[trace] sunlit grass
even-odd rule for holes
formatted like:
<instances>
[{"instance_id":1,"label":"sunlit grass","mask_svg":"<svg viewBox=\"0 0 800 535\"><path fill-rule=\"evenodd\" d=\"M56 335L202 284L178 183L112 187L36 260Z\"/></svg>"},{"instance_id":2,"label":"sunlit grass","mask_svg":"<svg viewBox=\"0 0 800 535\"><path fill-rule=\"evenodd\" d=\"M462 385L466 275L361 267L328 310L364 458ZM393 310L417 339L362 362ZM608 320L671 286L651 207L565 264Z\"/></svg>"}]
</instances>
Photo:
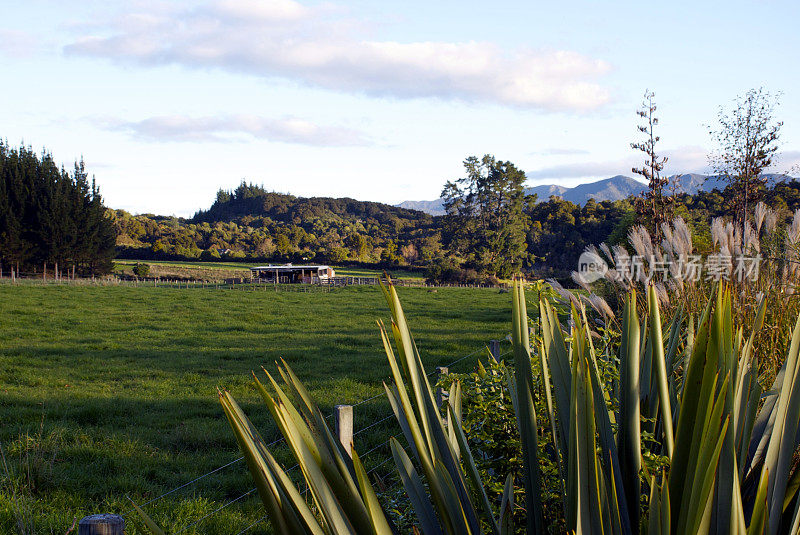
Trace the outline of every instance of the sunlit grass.
<instances>
[{"instance_id":1,"label":"sunlit grass","mask_svg":"<svg viewBox=\"0 0 800 535\"><path fill-rule=\"evenodd\" d=\"M285 357L327 414L338 403L353 403L382 392L381 382L390 376L374 320L389 316L377 287L353 287L325 293L255 292L191 288L37 286L4 284L0 286L0 422L0 440L12 466L27 452L38 452L43 464L36 489L22 489L23 505L33 512L36 533L65 533L74 518L96 512L125 512L125 494L141 503L228 462L240 455L216 398L216 386L228 387L269 440L276 431L250 383L250 372ZM508 333L509 297L494 290L440 289L435 294L423 289L400 288L427 369L447 364ZM171 533L252 488L246 469L239 462L146 508ZM263 514L257 499L252 495L198 525L196 533L235 533ZM357 429L387 415L390 409L383 398L356 408ZM12 532L14 520L10 483L0 484L0 533ZM357 437L358 451L366 451L396 431L391 420ZM460 362L454 371L471 370L475 357ZM251 529L248 533L265 533L266 526ZM368 463L380 460L380 451ZM127 533L139 533L129 525Z\"/></svg>"},{"instance_id":2,"label":"sunlit grass","mask_svg":"<svg viewBox=\"0 0 800 535\"><path fill-rule=\"evenodd\" d=\"M195 268L206 270L238 271L247 270L252 267L266 265L270 262L213 262L191 261L173 261L147 260L139 261L127 260L114 260L115 272L130 274L132 268L137 262L180 269ZM380 269L375 269L344 267L333 266L337 276L347 276L378 277L384 272ZM404 269L391 269L390 272L397 278L424 279L424 274L420 271L415 271Z\"/></svg>"}]
</instances>

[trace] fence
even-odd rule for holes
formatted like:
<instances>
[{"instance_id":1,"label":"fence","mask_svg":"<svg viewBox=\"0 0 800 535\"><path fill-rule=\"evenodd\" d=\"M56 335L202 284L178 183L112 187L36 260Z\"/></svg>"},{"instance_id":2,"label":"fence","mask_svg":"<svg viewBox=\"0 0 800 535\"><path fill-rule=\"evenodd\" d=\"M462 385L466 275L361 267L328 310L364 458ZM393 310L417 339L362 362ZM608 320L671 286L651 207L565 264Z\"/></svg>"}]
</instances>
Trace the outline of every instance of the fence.
<instances>
[{"instance_id":1,"label":"fence","mask_svg":"<svg viewBox=\"0 0 800 535\"><path fill-rule=\"evenodd\" d=\"M384 436L395 427L395 432L389 434L387 440L380 440L358 456L368 466L367 475L388 484L381 494L385 494L399 486L400 480L389 481L394 470L387 465L392 458L389 445L391 439L400 431L392 410L361 427L357 427L355 417L359 412L358 408L385 397L387 393L383 392L353 404L336 405L333 412L324 419L330 424L333 419L334 433L348 450L351 444L368 444L367 437L373 436L376 431L384 430ZM214 469L163 493L141 504L142 509L152 506L167 497L189 488L212 475L218 473L242 462L244 457L240 456ZM254 487L227 501L213 510L189 522L173 533L177 535L201 526L203 522L227 508L243 501L258 491ZM487 350L487 347L482 347L428 373L428 377L446 375L456 365ZM500 353L501 340L489 340L488 352L496 361L511 352ZM267 515L263 515L232 533L242 535L267 520ZM305 484L300 475L296 471L300 465L296 464L285 470L287 474L297 476L294 483ZM285 443L285 438L278 438L266 445L272 451ZM436 398L440 405L444 402L445 394L437 387ZM309 489L306 485L302 493L307 497ZM133 509L128 509L123 516L130 516Z\"/></svg>"},{"instance_id":2,"label":"fence","mask_svg":"<svg viewBox=\"0 0 800 535\"><path fill-rule=\"evenodd\" d=\"M378 285L381 277L340 276L324 279L316 279L314 283L263 282L256 279L238 278L215 281L172 278L138 278L130 276L116 275L86 278L72 278L40 273L13 273L10 277L8 273L0 278L0 283L39 285L108 286L145 287L188 289L194 288L248 291L297 291L301 292L326 291L351 286L371 286ZM506 288L506 284L495 285L487 284L431 284L422 279L392 279L393 285L401 287L434 288Z\"/></svg>"}]
</instances>

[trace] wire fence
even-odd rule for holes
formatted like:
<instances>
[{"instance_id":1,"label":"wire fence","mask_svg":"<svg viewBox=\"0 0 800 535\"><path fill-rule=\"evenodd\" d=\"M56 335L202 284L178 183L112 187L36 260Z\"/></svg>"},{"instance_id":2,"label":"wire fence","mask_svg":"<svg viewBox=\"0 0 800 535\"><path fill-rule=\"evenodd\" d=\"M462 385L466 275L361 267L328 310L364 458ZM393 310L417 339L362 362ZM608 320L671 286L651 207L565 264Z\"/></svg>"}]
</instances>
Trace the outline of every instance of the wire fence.
<instances>
[{"instance_id":1,"label":"wire fence","mask_svg":"<svg viewBox=\"0 0 800 535\"><path fill-rule=\"evenodd\" d=\"M334 289L352 286L376 286L385 278L379 277L363 277L345 276L311 282L268 281L250 277L225 277L215 278L188 276L174 276L140 277L118 274L111 274L95 276L75 277L68 274L59 274L35 272L6 273L0 274L0 283L34 285L108 286L145 287L188 289L194 288L248 291L298 291L302 292L319 291L330 291ZM400 279L392 279L392 284L399 287L436 288L508 288L508 283L450 283L434 282L423 279Z\"/></svg>"},{"instance_id":2,"label":"wire fence","mask_svg":"<svg viewBox=\"0 0 800 535\"><path fill-rule=\"evenodd\" d=\"M204 479L239 463L245 459L241 456L165 492L145 502L139 506L143 509L196 484ZM206 513L175 531L175 535L186 532L231 506L244 500L257 492L256 487L251 489L227 501L218 507ZM353 434L353 438L369 431L379 430L383 424L388 427L390 421L396 422L393 411L356 430ZM395 432L386 439L371 447L358 457L363 460L372 461L376 454L388 446L397 433ZM391 475L391 471L379 477L377 471L392 460L392 456L388 452L370 468L366 473L384 481ZM446 366L448 370L458 364L485 351L490 354L487 346L476 350L453 361ZM247 532L267 519L266 514L247 525L236 534L240 535ZM385 391L353 404L354 408L387 396ZM270 449L278 447L285 442L285 438L281 437L274 440L265 446ZM295 464L284 471L288 474L299 468L299 464ZM398 478L391 486L384 489L385 492L394 488L401 483ZM511 352L506 352L495 356L498 360ZM438 369L427 374L429 378L438 372ZM334 415L330 414L324 420L329 421ZM306 485L303 493L307 495L309 490ZM123 516L130 516L131 509ZM403 448L407 450L411 447L407 445Z\"/></svg>"}]
</instances>

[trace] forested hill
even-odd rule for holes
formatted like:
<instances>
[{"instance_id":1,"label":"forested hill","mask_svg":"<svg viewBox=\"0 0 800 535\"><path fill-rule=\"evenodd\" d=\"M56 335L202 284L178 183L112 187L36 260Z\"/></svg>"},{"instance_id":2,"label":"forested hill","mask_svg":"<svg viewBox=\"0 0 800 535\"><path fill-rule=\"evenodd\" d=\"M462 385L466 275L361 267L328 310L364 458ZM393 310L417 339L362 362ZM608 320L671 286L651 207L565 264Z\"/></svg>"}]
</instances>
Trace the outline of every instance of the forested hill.
<instances>
[{"instance_id":1,"label":"forested hill","mask_svg":"<svg viewBox=\"0 0 800 535\"><path fill-rule=\"evenodd\" d=\"M427 225L432 222L432 216L422 212L393 206L377 202L361 201L349 198L336 198L316 197L306 198L266 191L263 187L242 182L234 191L219 190L216 200L208 210L197 212L192 219L194 223L226 221L234 221L244 217L266 217L274 221L299 224L317 219L336 219L344 221L359 221L367 223L397 227Z\"/></svg>"},{"instance_id":2,"label":"forested hill","mask_svg":"<svg viewBox=\"0 0 800 535\"><path fill-rule=\"evenodd\" d=\"M355 263L383 268L401 266L428 269L444 266L456 275L467 273L473 264L457 251L457 241L447 217L433 217L419 211L348 199L304 198L270 192L244 183L232 192L220 192L209 210L198 212L191 220L147 215L133 215L121 210L108 210L117 232L117 253L119 257L147 259L219 259L288 262ZM524 210L527 222L522 269L544 274L568 274L587 245L605 242L615 244L623 242L636 216L630 200L596 202L591 200L581 205L555 196L542 202L527 204ZM709 241L709 224L712 218L730 213L730 203L725 193L716 190L679 195L676 200L676 213L687 220L699 244ZM800 205L800 183L792 180L778 183L764 192L764 202L788 218Z\"/></svg>"},{"instance_id":3,"label":"forested hill","mask_svg":"<svg viewBox=\"0 0 800 535\"><path fill-rule=\"evenodd\" d=\"M423 212L396 207L385 204L344 198L306 198L266 191L263 187L242 182L234 191L220 190L210 209L197 212L190 220L130 214L119 209L111 214L117 229L118 257L149 259L246 259L282 262L321 262L338 264L344 262L385 266L412 265L425 266L434 258L445 254L441 246L441 224L432 216Z\"/></svg>"}]
</instances>

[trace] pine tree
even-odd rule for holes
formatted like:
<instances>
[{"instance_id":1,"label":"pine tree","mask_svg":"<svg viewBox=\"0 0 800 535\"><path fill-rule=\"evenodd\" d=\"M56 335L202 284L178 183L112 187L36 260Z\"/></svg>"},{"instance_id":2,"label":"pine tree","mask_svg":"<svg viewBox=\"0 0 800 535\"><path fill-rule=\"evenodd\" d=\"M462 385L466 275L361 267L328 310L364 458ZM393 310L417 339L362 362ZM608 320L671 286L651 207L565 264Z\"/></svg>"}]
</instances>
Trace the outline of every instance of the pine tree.
<instances>
[{"instance_id":1,"label":"pine tree","mask_svg":"<svg viewBox=\"0 0 800 535\"><path fill-rule=\"evenodd\" d=\"M83 161L77 162L72 174L58 167L48 153L44 152L39 156L29 148L10 149L6 143L0 143L0 262L29 269L44 264L57 265L61 272L76 266L83 274L107 273L111 268L116 236L112 220L107 215L95 183L89 186Z\"/></svg>"},{"instance_id":2,"label":"pine tree","mask_svg":"<svg viewBox=\"0 0 800 535\"><path fill-rule=\"evenodd\" d=\"M494 156L487 154L480 160L473 155L464 161L466 176L446 184L442 193L449 221L447 228L451 245L466 255L475 266L492 275L507 277L521 268L526 254L525 235L529 220L523 210L525 202L524 188L525 174L510 162L496 160Z\"/></svg>"}]
</instances>

